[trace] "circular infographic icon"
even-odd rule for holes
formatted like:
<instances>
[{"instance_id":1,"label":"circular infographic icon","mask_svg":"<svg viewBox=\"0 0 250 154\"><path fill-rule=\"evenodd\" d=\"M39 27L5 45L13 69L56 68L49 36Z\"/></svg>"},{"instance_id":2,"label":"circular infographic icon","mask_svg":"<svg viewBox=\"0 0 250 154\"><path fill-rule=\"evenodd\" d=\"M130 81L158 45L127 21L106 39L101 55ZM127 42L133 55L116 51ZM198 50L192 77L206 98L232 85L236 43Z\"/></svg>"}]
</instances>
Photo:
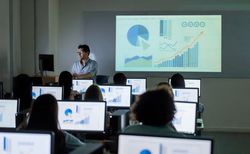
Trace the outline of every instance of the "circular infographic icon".
<instances>
[{"instance_id":1,"label":"circular infographic icon","mask_svg":"<svg viewBox=\"0 0 250 154\"><path fill-rule=\"evenodd\" d=\"M134 46L142 46L142 43L140 42L144 42L148 41L149 37L149 33L146 27L142 25L136 25L132 26L128 31L127 34L127 38L131 45L132 44Z\"/></svg>"}]
</instances>

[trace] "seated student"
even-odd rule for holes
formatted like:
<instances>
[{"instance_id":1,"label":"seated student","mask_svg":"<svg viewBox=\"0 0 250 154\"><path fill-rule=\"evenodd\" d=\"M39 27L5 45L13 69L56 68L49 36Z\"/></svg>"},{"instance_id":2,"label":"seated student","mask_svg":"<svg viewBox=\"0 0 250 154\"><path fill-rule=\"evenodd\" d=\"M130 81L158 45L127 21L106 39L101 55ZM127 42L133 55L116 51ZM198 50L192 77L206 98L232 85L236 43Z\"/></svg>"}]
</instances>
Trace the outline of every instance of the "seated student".
<instances>
[{"instance_id":1,"label":"seated student","mask_svg":"<svg viewBox=\"0 0 250 154\"><path fill-rule=\"evenodd\" d=\"M45 94L40 96L33 102L32 108L29 119L28 124L26 128L28 130L40 130L53 131L55 134L55 153L57 154L61 154L66 153L73 150L78 147L84 144L77 138L70 134L65 131L59 130L60 126L58 126L58 106L57 101L55 97L49 94Z\"/></svg>"},{"instance_id":2,"label":"seated student","mask_svg":"<svg viewBox=\"0 0 250 154\"><path fill-rule=\"evenodd\" d=\"M31 106L32 100L32 81L31 77L30 77L26 74L20 74L14 78L13 89L13 97L19 99L20 99L20 111L23 112L28 112Z\"/></svg>"},{"instance_id":3,"label":"seated student","mask_svg":"<svg viewBox=\"0 0 250 154\"><path fill-rule=\"evenodd\" d=\"M171 84L172 88L185 88L185 82L184 78L181 74L178 73L174 74L171 78Z\"/></svg>"},{"instance_id":4,"label":"seated student","mask_svg":"<svg viewBox=\"0 0 250 154\"><path fill-rule=\"evenodd\" d=\"M94 84L92 84L92 85L88 87L85 93L84 98L85 101L103 101L103 97L100 89L98 85Z\"/></svg>"},{"instance_id":5,"label":"seated student","mask_svg":"<svg viewBox=\"0 0 250 154\"><path fill-rule=\"evenodd\" d=\"M172 98L174 96L172 88L168 82L161 82L157 84L157 89L162 89L167 91L171 96ZM172 122L168 124L171 126L175 131L176 129L172 123Z\"/></svg>"},{"instance_id":6,"label":"seated student","mask_svg":"<svg viewBox=\"0 0 250 154\"><path fill-rule=\"evenodd\" d=\"M64 100L74 100L75 96L78 94L77 91L73 91L72 88L73 84L72 86L72 81L73 77L71 73L67 71L64 71L60 73L59 78L58 84L61 86L63 86L64 90L64 97L63 95Z\"/></svg>"},{"instance_id":7,"label":"seated student","mask_svg":"<svg viewBox=\"0 0 250 154\"><path fill-rule=\"evenodd\" d=\"M121 72L117 73L113 76L113 83L117 85L126 85L126 84L127 80L126 82L127 78L124 73L119 73Z\"/></svg>"},{"instance_id":8,"label":"seated student","mask_svg":"<svg viewBox=\"0 0 250 154\"><path fill-rule=\"evenodd\" d=\"M19 99L20 103L20 112L18 112L16 117L17 129L21 128L26 126L27 122L28 115L30 111L31 105L33 101L32 100L32 79L26 74L19 74L19 75L13 78L13 98L18 99Z\"/></svg>"},{"instance_id":9,"label":"seated student","mask_svg":"<svg viewBox=\"0 0 250 154\"><path fill-rule=\"evenodd\" d=\"M167 82L161 82L157 84L157 89L163 89L167 91L168 93L169 91L169 93L173 98L173 93L171 85Z\"/></svg>"},{"instance_id":10,"label":"seated student","mask_svg":"<svg viewBox=\"0 0 250 154\"><path fill-rule=\"evenodd\" d=\"M100 89L98 85L94 84L92 84L92 85L88 87L85 93L84 97L84 101L104 101L103 98L103 96ZM108 111L106 111L106 127L108 128L110 125L110 119L111 113Z\"/></svg>"},{"instance_id":11,"label":"seated student","mask_svg":"<svg viewBox=\"0 0 250 154\"><path fill-rule=\"evenodd\" d=\"M160 90L154 90L145 92L144 94L140 95L139 99L134 103L131 109L132 115L140 124L134 125L129 126L122 131L125 133L130 133L159 135L174 134L176 134L176 130L172 128L171 123L172 119L173 120L176 109L173 101L173 97L163 89L158 89Z\"/></svg>"},{"instance_id":12,"label":"seated student","mask_svg":"<svg viewBox=\"0 0 250 154\"><path fill-rule=\"evenodd\" d=\"M120 73L116 73L113 77L113 84L118 85L126 85L127 81L127 78L124 73L118 72ZM134 102L137 98L135 97L138 97L134 95L133 94L131 99L132 101L130 102Z\"/></svg>"}]
</instances>

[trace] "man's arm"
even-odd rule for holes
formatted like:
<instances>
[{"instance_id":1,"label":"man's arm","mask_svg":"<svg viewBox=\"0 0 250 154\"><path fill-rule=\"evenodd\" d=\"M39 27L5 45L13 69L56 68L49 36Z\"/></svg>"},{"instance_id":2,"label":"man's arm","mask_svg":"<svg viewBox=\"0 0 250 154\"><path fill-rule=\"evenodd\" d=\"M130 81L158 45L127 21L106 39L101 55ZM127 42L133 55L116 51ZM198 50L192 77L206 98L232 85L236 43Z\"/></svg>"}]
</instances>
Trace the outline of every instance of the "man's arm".
<instances>
[{"instance_id":1,"label":"man's arm","mask_svg":"<svg viewBox=\"0 0 250 154\"><path fill-rule=\"evenodd\" d=\"M74 73L73 76L75 79L91 79L93 77L91 73L82 74L78 74Z\"/></svg>"},{"instance_id":2,"label":"man's arm","mask_svg":"<svg viewBox=\"0 0 250 154\"><path fill-rule=\"evenodd\" d=\"M82 74L73 73L73 77L75 78L86 79L91 79L95 77L97 73L98 66L96 61L93 61L92 65L91 63L91 67L88 73Z\"/></svg>"}]
</instances>

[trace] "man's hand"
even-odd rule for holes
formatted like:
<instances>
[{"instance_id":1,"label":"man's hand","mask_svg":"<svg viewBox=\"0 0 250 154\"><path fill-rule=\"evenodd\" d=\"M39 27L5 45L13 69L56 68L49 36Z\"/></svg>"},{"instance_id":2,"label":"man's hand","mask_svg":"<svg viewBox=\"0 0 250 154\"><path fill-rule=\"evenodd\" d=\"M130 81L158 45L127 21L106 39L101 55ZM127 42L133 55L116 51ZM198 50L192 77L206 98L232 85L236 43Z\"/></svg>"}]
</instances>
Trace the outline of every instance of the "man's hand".
<instances>
[{"instance_id":1,"label":"man's hand","mask_svg":"<svg viewBox=\"0 0 250 154\"><path fill-rule=\"evenodd\" d=\"M73 73L73 78L76 79L78 78L78 74L77 73Z\"/></svg>"}]
</instances>

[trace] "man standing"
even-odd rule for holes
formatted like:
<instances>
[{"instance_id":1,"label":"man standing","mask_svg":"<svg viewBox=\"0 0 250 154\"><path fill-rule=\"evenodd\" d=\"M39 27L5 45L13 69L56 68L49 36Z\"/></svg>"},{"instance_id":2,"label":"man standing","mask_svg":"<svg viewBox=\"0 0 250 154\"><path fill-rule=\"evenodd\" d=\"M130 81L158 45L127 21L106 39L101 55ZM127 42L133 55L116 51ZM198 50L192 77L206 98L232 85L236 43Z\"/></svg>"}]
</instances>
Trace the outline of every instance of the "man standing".
<instances>
[{"instance_id":1,"label":"man standing","mask_svg":"<svg viewBox=\"0 0 250 154\"><path fill-rule=\"evenodd\" d=\"M90 52L89 46L85 44L83 45L79 45L78 48L77 53L79 54L80 60L75 62L72 67L71 74L72 72L73 78L78 79L95 79L97 72L97 70L98 66L96 61L89 58Z\"/></svg>"}]
</instances>

